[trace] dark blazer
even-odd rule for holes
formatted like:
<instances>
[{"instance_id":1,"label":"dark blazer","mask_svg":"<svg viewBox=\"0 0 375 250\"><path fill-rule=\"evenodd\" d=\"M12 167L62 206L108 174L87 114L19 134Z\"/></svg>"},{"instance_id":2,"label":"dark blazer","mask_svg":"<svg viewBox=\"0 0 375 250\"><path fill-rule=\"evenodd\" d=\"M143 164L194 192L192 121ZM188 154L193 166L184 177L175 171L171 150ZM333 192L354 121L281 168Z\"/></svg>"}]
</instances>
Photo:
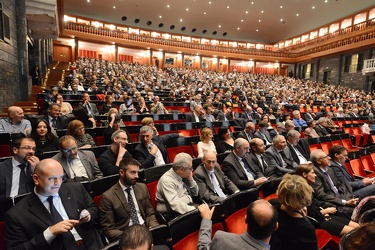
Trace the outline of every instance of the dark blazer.
<instances>
[{"instance_id":1,"label":"dark blazer","mask_svg":"<svg viewBox=\"0 0 375 250\"><path fill-rule=\"evenodd\" d=\"M56 129L66 129L68 124L68 120L69 121L66 117L62 116L60 116L56 118ZM42 118L49 122L49 118L48 115L47 115ZM52 127L52 124L49 125Z\"/></svg>"},{"instance_id":2,"label":"dark blazer","mask_svg":"<svg viewBox=\"0 0 375 250\"><path fill-rule=\"evenodd\" d=\"M7 249L42 249L61 250L65 249L62 235L58 235L49 245L43 235L44 230L55 224L51 215L35 193L34 192L29 195L18 202L5 216L5 240ZM80 183L71 183L67 184L62 184L59 191L62 203L70 219L79 220L80 212L84 209L89 211L91 218L89 222L74 226L83 240L87 249L101 249L103 246L100 236L96 230L94 225L97 219L97 206L91 197Z\"/></svg>"},{"instance_id":3,"label":"dark blazer","mask_svg":"<svg viewBox=\"0 0 375 250\"><path fill-rule=\"evenodd\" d=\"M96 115L100 114L99 113L99 112L95 103L93 103L89 102L88 104L91 108L92 112ZM87 105L84 105L82 102L81 104L80 102L79 107L82 107L89 113Z\"/></svg>"},{"instance_id":4,"label":"dark blazer","mask_svg":"<svg viewBox=\"0 0 375 250\"><path fill-rule=\"evenodd\" d=\"M241 138L245 139L250 142L247 135L245 131L240 131L238 135L237 134L237 138ZM254 137L254 134L250 134L251 139L255 138Z\"/></svg>"},{"instance_id":5,"label":"dark blazer","mask_svg":"<svg viewBox=\"0 0 375 250\"><path fill-rule=\"evenodd\" d=\"M6 199L10 197L10 195L12 184L13 173L12 158L11 158L0 163L0 200L2 200ZM33 191L34 183L32 179L32 174L30 168L31 167L27 167L26 174L29 178L27 178L27 185L28 189L31 193L32 189Z\"/></svg>"},{"instance_id":6,"label":"dark blazer","mask_svg":"<svg viewBox=\"0 0 375 250\"><path fill-rule=\"evenodd\" d=\"M99 167L94 154L92 151L84 150L78 150L78 155L83 165L86 170L89 180L92 180L97 179L103 177L103 175ZM59 162L62 166L64 171L64 174L63 181L66 181L73 178L70 174L69 165L68 167L67 162L62 153L61 152L52 157L52 158Z\"/></svg>"},{"instance_id":7,"label":"dark blazer","mask_svg":"<svg viewBox=\"0 0 375 250\"><path fill-rule=\"evenodd\" d=\"M260 131L256 131L254 134L254 138L258 138L263 140L264 142L264 139ZM267 130L265 134L264 134L267 139L269 143L272 143L272 139L268 131ZM266 142L265 143L266 145Z\"/></svg>"},{"instance_id":8,"label":"dark blazer","mask_svg":"<svg viewBox=\"0 0 375 250\"><path fill-rule=\"evenodd\" d=\"M186 122L196 122L195 118L194 113L190 112L191 113L185 113L185 116ZM198 119L199 117L199 122L204 122L206 121L201 114L200 116L199 114Z\"/></svg>"},{"instance_id":9,"label":"dark blazer","mask_svg":"<svg viewBox=\"0 0 375 250\"><path fill-rule=\"evenodd\" d=\"M314 118L308 113L304 113L303 115L303 119L306 121L310 120L314 120Z\"/></svg>"},{"instance_id":10,"label":"dark blazer","mask_svg":"<svg viewBox=\"0 0 375 250\"><path fill-rule=\"evenodd\" d=\"M274 170L271 164L271 162L269 158L266 154L263 154L262 156L267 166L264 166L262 168L262 165L258 159L256 155L252 150L248 155L250 159L251 165L253 165L257 167L262 173L263 175L267 177L271 177L275 175L274 172ZM276 174L275 178L277 176ZM265 169L263 168L265 167Z\"/></svg>"},{"instance_id":11,"label":"dark blazer","mask_svg":"<svg viewBox=\"0 0 375 250\"><path fill-rule=\"evenodd\" d=\"M232 152L224 159L222 166L223 171L228 178L241 190L245 190L247 189L256 187L254 180L248 180L247 176L245 172L236 155ZM264 176L261 172L256 166L252 165L251 166L251 161L249 157L247 156L246 155L245 159L251 169L256 175L255 179Z\"/></svg>"},{"instance_id":12,"label":"dark blazer","mask_svg":"<svg viewBox=\"0 0 375 250\"><path fill-rule=\"evenodd\" d=\"M109 240L111 242L119 239L125 228L129 226L130 218L130 214L131 214L129 205L125 195L119 183L117 183L104 193L103 193L99 208L99 213L100 223L103 229L105 235ZM141 183L136 183L133 187L140 213L147 227L154 227L160 224L156 220L154 209L151 204L149 192L145 184Z\"/></svg>"},{"instance_id":13,"label":"dark blazer","mask_svg":"<svg viewBox=\"0 0 375 250\"><path fill-rule=\"evenodd\" d=\"M243 112L242 114L241 112L240 118L241 118L247 121L247 122L249 121L253 121L254 119L253 113L249 114L245 112Z\"/></svg>"},{"instance_id":14,"label":"dark blazer","mask_svg":"<svg viewBox=\"0 0 375 250\"><path fill-rule=\"evenodd\" d=\"M291 162L292 160L292 166L287 166L285 169L283 166L282 158L280 154L276 148L272 145L267 149L265 154L267 155L270 161L270 166L274 168L275 172L278 172L279 175L282 175L286 173L293 173L298 164L294 161L292 157L288 147L285 148L284 151L287 157Z\"/></svg>"},{"instance_id":15,"label":"dark blazer","mask_svg":"<svg viewBox=\"0 0 375 250\"><path fill-rule=\"evenodd\" d=\"M314 189L314 195L318 201L333 204L338 207L338 212L343 213L347 213L351 214L353 209L349 207L344 207L341 200L348 200L353 198L352 187L346 182L342 182L344 183L339 182L334 173L332 169L328 167L327 170L330 177L332 181L338 190L339 192L337 195L332 191L328 182L327 178L321 169L315 166L314 167L314 171L316 175L315 183L310 184Z\"/></svg>"},{"instance_id":16,"label":"dark blazer","mask_svg":"<svg viewBox=\"0 0 375 250\"><path fill-rule=\"evenodd\" d=\"M194 178L198 186L199 190L199 197L205 201L209 203L215 203L220 202L225 199L217 195L213 185L210 177L202 162L197 168L194 172ZM230 180L228 178L220 169L219 165L217 163L213 171L219 183L220 187L226 195L230 195L239 190L234 183Z\"/></svg>"},{"instance_id":17,"label":"dark blazer","mask_svg":"<svg viewBox=\"0 0 375 250\"><path fill-rule=\"evenodd\" d=\"M287 145L289 149L289 150L294 161L298 164L300 164L300 160L299 160L298 156L293 147L293 145L288 142L287 141ZM294 146L302 155L308 162L310 160L310 156L309 153L305 152L305 150L298 144L295 146Z\"/></svg>"},{"instance_id":18,"label":"dark blazer","mask_svg":"<svg viewBox=\"0 0 375 250\"><path fill-rule=\"evenodd\" d=\"M149 151L144 143L139 143L141 144L137 145L134 151L135 158L141 163L141 168L149 168L154 166L154 164L155 156L151 155ZM165 164L169 163L169 161L167 151L164 145L157 142L153 140L153 142L159 149L160 150L163 157Z\"/></svg>"},{"instance_id":19,"label":"dark blazer","mask_svg":"<svg viewBox=\"0 0 375 250\"><path fill-rule=\"evenodd\" d=\"M315 126L315 130L320 137L324 136L329 134L329 132L322 126L318 124Z\"/></svg>"}]
</instances>

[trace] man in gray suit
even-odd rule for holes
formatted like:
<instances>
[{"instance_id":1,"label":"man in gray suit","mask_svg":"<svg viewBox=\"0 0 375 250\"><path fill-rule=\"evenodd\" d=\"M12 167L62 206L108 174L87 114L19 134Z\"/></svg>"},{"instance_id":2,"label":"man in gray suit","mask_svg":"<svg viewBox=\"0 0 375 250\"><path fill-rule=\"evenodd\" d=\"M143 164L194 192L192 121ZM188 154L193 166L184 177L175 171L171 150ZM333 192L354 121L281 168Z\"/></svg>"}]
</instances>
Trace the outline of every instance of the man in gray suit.
<instances>
[{"instance_id":1,"label":"man in gray suit","mask_svg":"<svg viewBox=\"0 0 375 250\"><path fill-rule=\"evenodd\" d=\"M204 155L202 159L202 163L197 168L194 173L194 178L198 185L199 191L199 197L205 201L209 203L213 203L222 202L227 196L237 192L239 192L239 190L233 182L229 180L227 176L220 170L220 167L217 161L216 153L212 151L207 151Z\"/></svg>"},{"instance_id":2,"label":"man in gray suit","mask_svg":"<svg viewBox=\"0 0 375 250\"><path fill-rule=\"evenodd\" d=\"M248 226L247 231L243 234L237 234L220 231L217 231L211 242L212 223L211 219L214 208L210 210L207 204L201 204L198 208L202 217L202 220L199 233L198 244L197 250L207 250L211 249L216 250L256 249L261 250L269 250L270 248L269 242L272 234L278 227L277 221L278 219L278 215L276 210L267 200L260 199L251 203L250 203L247 209L247 215L245 221Z\"/></svg>"},{"instance_id":3,"label":"man in gray suit","mask_svg":"<svg viewBox=\"0 0 375 250\"><path fill-rule=\"evenodd\" d=\"M270 160L270 167L274 168L274 172L278 172L280 176L286 173L294 173L295 169L298 165L293 159L289 149L287 145L285 137L281 135L278 135L274 137L273 141L273 145L271 146L266 150L266 154Z\"/></svg>"},{"instance_id":4,"label":"man in gray suit","mask_svg":"<svg viewBox=\"0 0 375 250\"><path fill-rule=\"evenodd\" d=\"M62 166L64 171L63 182L78 182L97 179L103 177L103 175L97 163L94 153L91 151L86 150L80 151L77 148L77 143L74 137L67 135L61 137L59 141L60 147L60 153L59 153L52 157L59 162Z\"/></svg>"}]
</instances>

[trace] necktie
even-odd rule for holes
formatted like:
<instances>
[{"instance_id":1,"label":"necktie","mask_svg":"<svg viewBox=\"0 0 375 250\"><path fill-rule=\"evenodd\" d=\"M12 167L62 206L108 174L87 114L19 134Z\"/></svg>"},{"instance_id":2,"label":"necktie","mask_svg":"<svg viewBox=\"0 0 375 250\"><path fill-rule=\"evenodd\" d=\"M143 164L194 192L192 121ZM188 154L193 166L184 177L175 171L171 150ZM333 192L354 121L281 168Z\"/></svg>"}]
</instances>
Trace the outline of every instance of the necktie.
<instances>
[{"instance_id":1,"label":"necktie","mask_svg":"<svg viewBox=\"0 0 375 250\"><path fill-rule=\"evenodd\" d=\"M280 152L280 154L287 165L287 166L292 167L293 167L293 165L291 160L287 158L285 153L282 149Z\"/></svg>"},{"instance_id":2,"label":"necktie","mask_svg":"<svg viewBox=\"0 0 375 250\"><path fill-rule=\"evenodd\" d=\"M217 179L215 176L214 172L211 172L210 175L212 183L216 193L221 197L224 198L226 198L226 196L220 187Z\"/></svg>"},{"instance_id":3,"label":"necktie","mask_svg":"<svg viewBox=\"0 0 375 250\"><path fill-rule=\"evenodd\" d=\"M27 185L27 179L25 171L26 166L25 164L21 164L17 166L20 168L19 182L19 186L18 195L24 194L28 192L29 192Z\"/></svg>"},{"instance_id":4,"label":"necktie","mask_svg":"<svg viewBox=\"0 0 375 250\"><path fill-rule=\"evenodd\" d=\"M256 176L256 174L252 171L247 163L248 162L244 159L246 158L243 158L241 159L247 172L251 174L253 177L254 179Z\"/></svg>"},{"instance_id":5,"label":"necktie","mask_svg":"<svg viewBox=\"0 0 375 250\"><path fill-rule=\"evenodd\" d=\"M139 222L136 209L135 204L132 197L131 192L130 194L131 188L128 188L124 190L127 192L128 196L128 203L130 208L131 214L131 218L133 222L133 224L139 224Z\"/></svg>"},{"instance_id":6,"label":"necktie","mask_svg":"<svg viewBox=\"0 0 375 250\"><path fill-rule=\"evenodd\" d=\"M262 165L263 169L263 173L264 171L267 167L267 165L265 161L264 160L263 156L261 156Z\"/></svg>"},{"instance_id":7,"label":"necktie","mask_svg":"<svg viewBox=\"0 0 375 250\"><path fill-rule=\"evenodd\" d=\"M335 194L338 194L338 191L332 180L329 175L327 171L323 173L326 175L326 176L331 189Z\"/></svg>"},{"instance_id":8,"label":"necktie","mask_svg":"<svg viewBox=\"0 0 375 250\"><path fill-rule=\"evenodd\" d=\"M189 194L191 196L192 196L191 193L190 186L189 185L189 181L186 179L181 180L183 181L183 185Z\"/></svg>"},{"instance_id":9,"label":"necktie","mask_svg":"<svg viewBox=\"0 0 375 250\"><path fill-rule=\"evenodd\" d=\"M55 128L56 128L57 123L56 118L53 118L52 121L52 127Z\"/></svg>"}]
</instances>

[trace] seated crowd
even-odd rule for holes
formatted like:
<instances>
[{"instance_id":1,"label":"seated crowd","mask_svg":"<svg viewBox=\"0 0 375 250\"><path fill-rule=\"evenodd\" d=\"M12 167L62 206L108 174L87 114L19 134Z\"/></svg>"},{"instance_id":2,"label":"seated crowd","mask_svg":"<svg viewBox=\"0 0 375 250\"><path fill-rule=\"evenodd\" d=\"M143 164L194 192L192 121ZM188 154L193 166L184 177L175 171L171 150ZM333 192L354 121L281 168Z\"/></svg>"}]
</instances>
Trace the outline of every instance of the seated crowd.
<instances>
[{"instance_id":1,"label":"seated crowd","mask_svg":"<svg viewBox=\"0 0 375 250\"><path fill-rule=\"evenodd\" d=\"M198 208L203 218L197 249L234 249L241 245L245 249L251 246L255 249L274 249L318 249L314 225L305 216L313 218L320 227L339 237L360 226L350 219L360 200L375 195L375 185L371 178L355 179L344 166L349 154L344 146L332 146L327 154L321 149L310 151L306 137L321 137L344 132L332 121L333 117L356 117L367 120L362 130L365 135L370 133L375 106L372 95L340 86L330 86L283 76L242 73L236 72L228 73L172 68L160 70L155 67L124 62L109 62L83 58L74 62L68 85L60 81L45 97L44 115L25 120L22 108L14 106L8 107L8 118L0 119L0 133L24 133L22 137L12 142L12 156L0 163L0 201L28 193L32 193L15 205L5 216L5 239L8 250L18 247L44 249L77 249L83 246L87 249L100 249L103 245L94 224L98 224L107 240L113 242L122 239L123 231L136 224L145 225L148 229L159 225L158 213L167 221ZM169 114L167 101L189 103L189 111L185 112L185 122L190 123L229 121L241 130L234 134L229 126L220 126L216 133L214 127L205 127L200 130L200 141L196 143L196 157L202 160L194 170L192 154L181 152L171 158L167 150L168 145L186 136L182 133L159 133L151 117L143 118L137 140L133 141L121 118L125 114ZM277 191L278 199L269 201L261 200L250 203L247 213L248 231L240 237L218 231L211 241L211 219L213 210L208 207L221 203L230 196L242 191L257 188L272 181L280 182ZM118 182L102 194L98 207L79 182L92 181L118 173ZM156 189L155 201L151 201L148 187L137 179L141 170L172 164L171 168L159 177ZM86 130L98 126L106 127L103 133L106 149L98 156L90 150L97 147L95 140ZM61 93L81 96L78 105L70 105L69 100L64 101ZM55 150L51 158L39 160L38 156ZM104 103L90 99L98 94L104 94ZM316 114L311 108L316 102L322 107ZM105 115L106 121L96 120L99 114ZM127 149L128 142L136 143L135 148ZM219 161L218 155L224 153L226 157ZM122 102L119 108L114 101ZM306 112L299 111L303 107Z\"/></svg>"}]
</instances>

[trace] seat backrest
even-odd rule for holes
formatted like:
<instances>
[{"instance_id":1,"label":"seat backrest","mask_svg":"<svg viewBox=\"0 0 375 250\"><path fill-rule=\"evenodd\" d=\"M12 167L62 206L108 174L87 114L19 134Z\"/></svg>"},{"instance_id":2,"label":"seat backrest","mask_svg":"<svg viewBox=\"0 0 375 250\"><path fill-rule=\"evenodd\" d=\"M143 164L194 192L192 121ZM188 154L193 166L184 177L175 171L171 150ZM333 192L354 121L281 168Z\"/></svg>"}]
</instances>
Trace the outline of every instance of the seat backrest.
<instances>
[{"instance_id":1,"label":"seat backrest","mask_svg":"<svg viewBox=\"0 0 375 250\"><path fill-rule=\"evenodd\" d=\"M154 181L153 181L146 184L147 187L149 192L150 198L151 203L154 209L156 209L156 195L158 180Z\"/></svg>"},{"instance_id":2,"label":"seat backrest","mask_svg":"<svg viewBox=\"0 0 375 250\"><path fill-rule=\"evenodd\" d=\"M175 157L178 153L183 152L189 154L190 156L194 158L194 155L191 144L186 146L179 146L171 148L166 148L168 155L168 157L170 162L173 162Z\"/></svg>"},{"instance_id":3,"label":"seat backrest","mask_svg":"<svg viewBox=\"0 0 375 250\"><path fill-rule=\"evenodd\" d=\"M360 159L356 158L358 159L354 159L350 160L350 164L352 171L353 169L354 174L364 177L368 176L367 175L364 169L364 167Z\"/></svg>"},{"instance_id":4,"label":"seat backrest","mask_svg":"<svg viewBox=\"0 0 375 250\"><path fill-rule=\"evenodd\" d=\"M246 207L237 211L225 219L225 227L227 232L229 232L237 234L241 234L245 233L247 229L247 225L245 221L246 215L247 207Z\"/></svg>"},{"instance_id":5,"label":"seat backrest","mask_svg":"<svg viewBox=\"0 0 375 250\"><path fill-rule=\"evenodd\" d=\"M360 157L363 165L365 169L371 171L375 171L375 168L374 163L370 155L364 155Z\"/></svg>"},{"instance_id":6,"label":"seat backrest","mask_svg":"<svg viewBox=\"0 0 375 250\"><path fill-rule=\"evenodd\" d=\"M318 242L318 249L324 249L324 248L331 240L332 239L330 234L326 231L322 229L316 229L316 234Z\"/></svg>"}]
</instances>

